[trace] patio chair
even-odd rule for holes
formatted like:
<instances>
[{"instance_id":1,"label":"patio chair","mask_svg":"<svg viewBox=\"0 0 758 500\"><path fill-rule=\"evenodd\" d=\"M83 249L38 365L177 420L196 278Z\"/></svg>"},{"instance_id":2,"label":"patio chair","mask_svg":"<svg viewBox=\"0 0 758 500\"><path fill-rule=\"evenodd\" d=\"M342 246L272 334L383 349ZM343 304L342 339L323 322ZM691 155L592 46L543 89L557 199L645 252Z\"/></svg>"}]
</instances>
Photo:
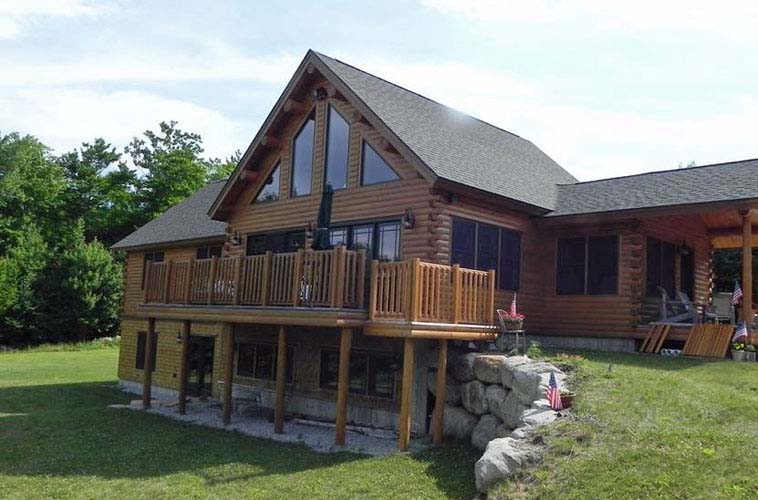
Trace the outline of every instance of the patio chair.
<instances>
[{"instance_id":1,"label":"patio chair","mask_svg":"<svg viewBox=\"0 0 758 500\"><path fill-rule=\"evenodd\" d=\"M661 295L661 315L660 322L665 323L696 323L698 318L698 313L697 309L684 292L678 292L677 296L679 300L674 300L670 298L666 290L658 286L658 290Z\"/></svg>"},{"instance_id":2,"label":"patio chair","mask_svg":"<svg viewBox=\"0 0 758 500\"><path fill-rule=\"evenodd\" d=\"M498 308L496 311L501 330L501 334L498 344L502 351L504 351L508 348L506 340L506 336L512 334L514 338L513 350L517 355L519 351L519 343L523 344L524 352L526 348L525 330L508 330L508 329L503 318L508 313L504 310ZM519 341L519 337L521 338L521 342Z\"/></svg>"},{"instance_id":3,"label":"patio chair","mask_svg":"<svg viewBox=\"0 0 758 500\"><path fill-rule=\"evenodd\" d=\"M717 323L725 322L731 324L735 324L735 308L732 302L732 294L727 292L725 293L715 293L712 298L712 302L707 310L707 316L712 319Z\"/></svg>"}]
</instances>

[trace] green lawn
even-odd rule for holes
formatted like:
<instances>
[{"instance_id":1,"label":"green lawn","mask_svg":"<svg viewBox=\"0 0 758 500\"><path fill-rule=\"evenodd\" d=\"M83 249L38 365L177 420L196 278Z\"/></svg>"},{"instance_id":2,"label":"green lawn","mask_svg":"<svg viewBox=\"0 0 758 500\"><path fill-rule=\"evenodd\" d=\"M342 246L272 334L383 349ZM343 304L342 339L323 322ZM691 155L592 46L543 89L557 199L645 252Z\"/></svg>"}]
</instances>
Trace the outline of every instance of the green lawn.
<instances>
[{"instance_id":1,"label":"green lawn","mask_svg":"<svg viewBox=\"0 0 758 500\"><path fill-rule=\"evenodd\" d=\"M467 446L451 444L419 455L370 458L350 454L324 455L302 448L196 427L138 412L108 409L106 404L130 400L114 387L117 349L105 348L94 350L0 354L0 498L209 498L231 497L264 498L470 498L474 495L473 464L479 455ZM492 492L495 497L586 498L752 498L758 484L758 364L711 362L632 355L589 354L574 371L581 384L576 421L553 429L545 437L551 449L544 463Z\"/></svg>"},{"instance_id":2,"label":"green lawn","mask_svg":"<svg viewBox=\"0 0 758 500\"><path fill-rule=\"evenodd\" d=\"M0 355L0 498L219 498L223 497L296 499L303 498L470 498L474 495L472 466L478 454L467 446L451 445L415 456L394 456L387 458L371 458L350 454L319 454L302 447L251 438L234 433L186 425L157 416L124 410L107 409L107 404L128 402L129 398L114 387L118 349L107 348L76 352L26 352Z\"/></svg>"}]
</instances>

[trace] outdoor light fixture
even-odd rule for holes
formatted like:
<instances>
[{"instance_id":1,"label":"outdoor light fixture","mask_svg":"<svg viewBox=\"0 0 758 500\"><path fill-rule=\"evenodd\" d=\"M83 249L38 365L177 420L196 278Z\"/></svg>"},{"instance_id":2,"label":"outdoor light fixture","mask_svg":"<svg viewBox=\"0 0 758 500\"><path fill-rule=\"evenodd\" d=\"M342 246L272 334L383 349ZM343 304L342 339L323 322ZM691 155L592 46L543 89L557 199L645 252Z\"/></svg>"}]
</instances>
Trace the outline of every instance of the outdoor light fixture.
<instances>
[{"instance_id":1,"label":"outdoor light fixture","mask_svg":"<svg viewBox=\"0 0 758 500\"><path fill-rule=\"evenodd\" d=\"M319 87L311 90L311 96L318 101L321 101L327 98L327 91L323 87Z\"/></svg>"},{"instance_id":2,"label":"outdoor light fixture","mask_svg":"<svg viewBox=\"0 0 758 500\"><path fill-rule=\"evenodd\" d=\"M407 207L402 218L402 224L405 229L413 229L415 226L415 217L412 209Z\"/></svg>"},{"instance_id":3,"label":"outdoor light fixture","mask_svg":"<svg viewBox=\"0 0 758 500\"><path fill-rule=\"evenodd\" d=\"M306 227L306 239L314 237L313 236L313 234L316 228L316 222L311 220L307 222Z\"/></svg>"},{"instance_id":4,"label":"outdoor light fixture","mask_svg":"<svg viewBox=\"0 0 758 500\"><path fill-rule=\"evenodd\" d=\"M237 246L239 246L241 244L241 240L240 233L237 231L235 231L231 240L232 245Z\"/></svg>"},{"instance_id":5,"label":"outdoor light fixture","mask_svg":"<svg viewBox=\"0 0 758 500\"><path fill-rule=\"evenodd\" d=\"M181 344L182 340L182 337L181 332L179 332L176 337L176 342L179 344Z\"/></svg>"}]
</instances>

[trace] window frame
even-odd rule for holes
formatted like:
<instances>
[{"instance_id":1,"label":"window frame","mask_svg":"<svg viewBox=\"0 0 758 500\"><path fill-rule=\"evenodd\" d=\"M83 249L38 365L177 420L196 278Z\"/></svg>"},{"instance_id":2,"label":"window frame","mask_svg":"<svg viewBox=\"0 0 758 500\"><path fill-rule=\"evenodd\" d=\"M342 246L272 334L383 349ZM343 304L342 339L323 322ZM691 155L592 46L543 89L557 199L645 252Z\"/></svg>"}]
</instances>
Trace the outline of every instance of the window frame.
<instances>
[{"instance_id":1,"label":"window frame","mask_svg":"<svg viewBox=\"0 0 758 500\"><path fill-rule=\"evenodd\" d=\"M472 269L478 269L479 248L479 231L480 225L498 229L498 246L496 254L497 258L496 279L496 286L498 290L513 292L519 292L521 284L521 270L523 259L523 240L524 232L508 227L468 218L453 215L451 218L451 227L449 248L450 262L453 266L454 243L453 228L456 220L460 222L474 224L473 257L473 265ZM518 236L519 248L516 254L518 258L518 264L513 281L514 286L510 288L502 288L501 286L503 273L501 271L502 262L503 236L504 231Z\"/></svg>"},{"instance_id":2,"label":"window frame","mask_svg":"<svg viewBox=\"0 0 758 500\"><path fill-rule=\"evenodd\" d=\"M258 189L253 196L249 204L252 205L258 205L276 202L282 199L281 193L282 161L280 156L273 164L273 168L268 173L263 184ZM278 174L279 178L278 182L279 188L275 199L265 200L258 200L258 198L266 186L269 178L273 176L277 169L279 170Z\"/></svg>"},{"instance_id":3,"label":"window frame","mask_svg":"<svg viewBox=\"0 0 758 500\"><path fill-rule=\"evenodd\" d=\"M278 343L274 341L269 341L254 339L247 339L244 338L235 340L234 360L234 377L252 381L275 382L276 378L278 355ZM259 346L266 346L272 348L272 356L271 375L269 379L256 377L258 354L257 350ZM239 374L239 361L240 347L243 343L254 348L253 357L252 375ZM296 365L295 361L297 344L293 343L287 343L288 357L287 370L290 372L286 382L287 386L296 384ZM290 349L292 353L291 358L289 354Z\"/></svg>"},{"instance_id":4,"label":"window frame","mask_svg":"<svg viewBox=\"0 0 758 500\"><path fill-rule=\"evenodd\" d=\"M323 146L324 150L323 177L322 189L326 189L328 183L329 167L329 137L331 121L330 111L333 109L347 125L347 138L345 164L345 183L344 187L339 187L331 186L334 192L345 190L349 188L350 174L350 158L351 144L352 124L333 103L329 102L326 107L324 142Z\"/></svg>"},{"instance_id":5,"label":"window frame","mask_svg":"<svg viewBox=\"0 0 758 500\"><path fill-rule=\"evenodd\" d=\"M359 397L374 398L380 399L386 401L398 401L398 383L402 377L399 373L399 369L392 371L393 379L391 384L392 390L392 395L377 394L375 390L372 391L371 386L372 364L371 357L388 357L396 360L400 355L395 352L386 350L366 349L353 349L350 353L350 363L360 358L365 359L365 366L363 375L365 382L365 390L361 391L357 391L349 387L350 382L348 379L348 393ZM319 372L318 386L320 390L332 391L336 391L338 386L329 387L323 379L323 361L325 352L335 356L339 359L339 346L324 346L319 349ZM333 378L338 378L339 364Z\"/></svg>"},{"instance_id":6,"label":"window frame","mask_svg":"<svg viewBox=\"0 0 758 500\"><path fill-rule=\"evenodd\" d=\"M249 245L249 239L252 237L260 237L275 236L279 235L286 236L294 234L302 234L303 238L303 247L298 248L305 248L307 245L307 237L305 229L285 229L276 231L256 232L246 233L244 236L244 242L243 254L244 256L259 255L264 255L267 250L262 253L250 254L248 253ZM281 252L270 250L274 253L291 253L291 251Z\"/></svg>"},{"instance_id":7,"label":"window frame","mask_svg":"<svg viewBox=\"0 0 758 500\"><path fill-rule=\"evenodd\" d=\"M359 163L359 183L361 187L368 187L387 184L400 181L402 178L392 165L364 135L361 139L361 143ZM365 156L365 147L371 148L376 155L381 158L391 171L395 174L397 178L368 184L364 182L365 174L364 162Z\"/></svg>"},{"instance_id":8,"label":"window frame","mask_svg":"<svg viewBox=\"0 0 758 500\"><path fill-rule=\"evenodd\" d=\"M315 168L315 156L317 120L317 113L314 105L306 115L293 135L290 142L290 161L288 198L300 198L314 194L313 187L313 180ZM310 176L310 184L308 193L298 194L293 194L295 179L295 168L297 157L295 153L295 147L297 140L311 118L313 121L313 135L311 143Z\"/></svg>"},{"instance_id":9,"label":"window frame","mask_svg":"<svg viewBox=\"0 0 758 500\"><path fill-rule=\"evenodd\" d=\"M195 259L198 260L206 260L214 257L221 258L223 254L223 245L208 245L196 248ZM201 251L205 251L207 255L205 258L200 256ZM217 249L219 250L217 252L213 251Z\"/></svg>"},{"instance_id":10,"label":"window frame","mask_svg":"<svg viewBox=\"0 0 758 500\"><path fill-rule=\"evenodd\" d=\"M622 235L617 233L607 234L592 233L588 234L559 237L555 239L554 277L553 296L610 296L619 295L620 291L621 257ZM589 247L590 240L594 238L614 238L616 251L615 267L616 271L615 278L615 286L612 292L592 293L589 290L589 276L590 272ZM583 256L583 292L559 292L559 284L558 280L559 268L559 249L561 240L570 240L574 239L584 239Z\"/></svg>"},{"instance_id":11,"label":"window frame","mask_svg":"<svg viewBox=\"0 0 758 500\"><path fill-rule=\"evenodd\" d=\"M147 264L148 261L152 262L156 262L160 263L165 261L165 251L152 251L150 252L143 252L142 266L141 279L141 290L145 290L145 284ZM157 262L154 258L156 254L160 254L161 258ZM148 255L153 256L148 260Z\"/></svg>"},{"instance_id":12,"label":"window frame","mask_svg":"<svg viewBox=\"0 0 758 500\"><path fill-rule=\"evenodd\" d=\"M379 227L383 225L396 224L398 228L398 258L396 262L402 260L403 252L403 227L401 219L397 218L391 218L387 219L383 219L363 221L352 221L336 224L329 228L330 244L332 231L337 231L346 230L346 248L353 250L354 229L364 227L371 226L371 251L366 254L368 260L378 259L379 239Z\"/></svg>"}]
</instances>

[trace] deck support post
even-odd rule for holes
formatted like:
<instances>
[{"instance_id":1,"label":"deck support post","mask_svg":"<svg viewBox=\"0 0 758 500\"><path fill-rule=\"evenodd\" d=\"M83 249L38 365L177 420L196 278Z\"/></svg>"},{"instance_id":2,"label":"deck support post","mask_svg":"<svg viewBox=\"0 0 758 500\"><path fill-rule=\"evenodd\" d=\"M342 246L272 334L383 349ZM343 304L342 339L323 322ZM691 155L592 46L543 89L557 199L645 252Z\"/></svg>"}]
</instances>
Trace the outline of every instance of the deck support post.
<instances>
[{"instance_id":1,"label":"deck support post","mask_svg":"<svg viewBox=\"0 0 758 500\"><path fill-rule=\"evenodd\" d=\"M223 389L223 424L227 425L231 422L232 404L233 375L234 353L234 331L232 323L223 323L222 331L223 349L224 384Z\"/></svg>"},{"instance_id":2,"label":"deck support post","mask_svg":"<svg viewBox=\"0 0 758 500\"><path fill-rule=\"evenodd\" d=\"M433 440L435 444L441 444L443 440L444 420L444 412L446 396L446 382L447 360L447 338L439 340L436 380L436 395L433 419Z\"/></svg>"},{"instance_id":3,"label":"deck support post","mask_svg":"<svg viewBox=\"0 0 758 500\"><path fill-rule=\"evenodd\" d=\"M181 348L179 374L179 395L178 408L179 414L184 415L186 411L188 368L189 339L191 328L191 321L185 320L182 325L181 336Z\"/></svg>"},{"instance_id":4,"label":"deck support post","mask_svg":"<svg viewBox=\"0 0 758 500\"><path fill-rule=\"evenodd\" d=\"M340 335L340 345L338 375L335 428L335 444L341 446L345 444L347 413L347 405L349 382L349 368L350 354L352 339L352 329L346 328L342 328Z\"/></svg>"},{"instance_id":5,"label":"deck support post","mask_svg":"<svg viewBox=\"0 0 758 500\"><path fill-rule=\"evenodd\" d=\"M155 328L156 318L148 318L148 327L145 346L145 358L143 368L143 379L142 402L143 408L146 409L150 408L151 404L152 373L154 368L153 364L155 344Z\"/></svg>"},{"instance_id":6,"label":"deck support post","mask_svg":"<svg viewBox=\"0 0 758 500\"><path fill-rule=\"evenodd\" d=\"M408 448L410 439L411 423L411 416L413 381L414 347L414 339L410 338L404 338L404 345L402 383L400 409L399 434L399 449L405 452Z\"/></svg>"},{"instance_id":7,"label":"deck support post","mask_svg":"<svg viewBox=\"0 0 758 500\"><path fill-rule=\"evenodd\" d=\"M285 404L286 376L287 368L286 364L287 358L287 345L286 340L287 334L285 326L280 326L278 330L278 339L276 369L276 394L274 420L274 432L279 434L283 433L284 424Z\"/></svg>"},{"instance_id":8,"label":"deck support post","mask_svg":"<svg viewBox=\"0 0 758 500\"><path fill-rule=\"evenodd\" d=\"M753 318L752 296L753 292L752 287L753 282L752 269L752 227L750 214L750 210L741 210L740 214L742 218L743 228L742 241L743 245L742 252L742 281L743 297L742 318L746 323L748 330L751 326Z\"/></svg>"}]
</instances>

